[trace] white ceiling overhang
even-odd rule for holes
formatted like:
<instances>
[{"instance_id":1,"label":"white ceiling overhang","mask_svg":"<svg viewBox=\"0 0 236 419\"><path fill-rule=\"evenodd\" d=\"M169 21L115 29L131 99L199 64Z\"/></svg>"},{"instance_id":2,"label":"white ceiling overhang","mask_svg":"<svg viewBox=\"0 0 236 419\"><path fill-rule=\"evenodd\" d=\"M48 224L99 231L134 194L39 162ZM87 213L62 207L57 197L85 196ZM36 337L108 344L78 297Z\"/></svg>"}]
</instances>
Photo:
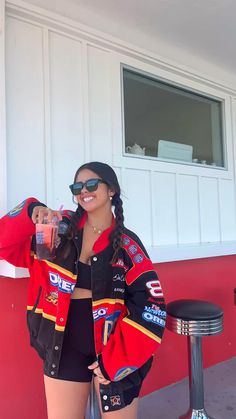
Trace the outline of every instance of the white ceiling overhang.
<instances>
[{"instance_id":1,"label":"white ceiling overhang","mask_svg":"<svg viewBox=\"0 0 236 419\"><path fill-rule=\"evenodd\" d=\"M199 61L208 63L209 67L214 73L214 67L232 75L235 81L236 59L235 47L236 41L236 27L235 23L236 13L236 0L230 0L29 0L30 3L58 13L124 40L140 47L145 48L187 65L186 56L191 57L191 66L198 67Z\"/></svg>"}]
</instances>

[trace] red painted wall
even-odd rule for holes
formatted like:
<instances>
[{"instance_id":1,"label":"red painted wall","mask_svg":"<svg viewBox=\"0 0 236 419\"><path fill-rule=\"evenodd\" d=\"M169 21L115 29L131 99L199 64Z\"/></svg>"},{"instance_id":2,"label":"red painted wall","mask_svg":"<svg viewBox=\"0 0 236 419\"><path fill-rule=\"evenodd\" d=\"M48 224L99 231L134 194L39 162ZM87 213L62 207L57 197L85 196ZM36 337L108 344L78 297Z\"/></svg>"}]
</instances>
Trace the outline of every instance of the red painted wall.
<instances>
[{"instance_id":1,"label":"red painted wall","mask_svg":"<svg viewBox=\"0 0 236 419\"><path fill-rule=\"evenodd\" d=\"M29 341L26 324L27 283L29 279L18 279L0 278L0 315L1 333L0 356L0 417L6 419L13 419L17 418L28 419L46 419L46 408L43 384L42 364L40 359L35 352L29 345Z\"/></svg>"},{"instance_id":2,"label":"red painted wall","mask_svg":"<svg viewBox=\"0 0 236 419\"><path fill-rule=\"evenodd\" d=\"M156 269L163 288L167 303L173 300L186 298L187 299L200 299L215 303L221 306L224 311L224 330L222 334L203 338L203 364L205 368L230 358L236 355L236 307L234 303L233 291L236 286L236 255L229 256L209 258L167 263L163 263L156 265ZM181 379L188 375L187 362L187 350L186 337L172 333L166 330L160 349L157 353L151 373L147 378L143 386L143 395L147 394Z\"/></svg>"},{"instance_id":3,"label":"red painted wall","mask_svg":"<svg viewBox=\"0 0 236 419\"><path fill-rule=\"evenodd\" d=\"M43 384L42 363L33 349L29 346L26 326L25 311L27 292L27 279L18 279L0 278L0 309L1 331L0 360L0 417L7 419L13 419L20 417L27 419L46 419L46 410ZM233 290L236 285L236 256L221 257L159 264L156 268L164 290L167 302L182 298L204 299L221 305L224 310L224 331L221 335L203 338L204 366L207 367L236 356L236 310L233 299ZM156 356L152 370L144 384L142 393L143 395L180 380L187 375L187 350L185 337L166 331L162 344Z\"/></svg>"}]
</instances>

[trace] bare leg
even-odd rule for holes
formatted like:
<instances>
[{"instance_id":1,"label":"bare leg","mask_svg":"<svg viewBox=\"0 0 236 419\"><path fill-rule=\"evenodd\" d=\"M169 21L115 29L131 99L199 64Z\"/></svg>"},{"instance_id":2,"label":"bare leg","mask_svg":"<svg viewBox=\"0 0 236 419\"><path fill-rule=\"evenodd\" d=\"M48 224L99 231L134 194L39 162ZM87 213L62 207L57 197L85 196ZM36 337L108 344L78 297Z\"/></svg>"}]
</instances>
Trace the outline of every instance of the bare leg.
<instances>
[{"instance_id":1,"label":"bare leg","mask_svg":"<svg viewBox=\"0 0 236 419\"><path fill-rule=\"evenodd\" d=\"M44 375L44 380L47 404L48 419L84 419L86 411L87 404L90 388L91 383L75 382L63 380L55 379Z\"/></svg>"},{"instance_id":2,"label":"bare leg","mask_svg":"<svg viewBox=\"0 0 236 419\"><path fill-rule=\"evenodd\" d=\"M96 378L94 380L97 395L102 419L137 419L138 405L138 398L133 399L132 403L129 405L119 410L112 412L105 412L107 413L102 412L99 390L99 384Z\"/></svg>"}]
</instances>

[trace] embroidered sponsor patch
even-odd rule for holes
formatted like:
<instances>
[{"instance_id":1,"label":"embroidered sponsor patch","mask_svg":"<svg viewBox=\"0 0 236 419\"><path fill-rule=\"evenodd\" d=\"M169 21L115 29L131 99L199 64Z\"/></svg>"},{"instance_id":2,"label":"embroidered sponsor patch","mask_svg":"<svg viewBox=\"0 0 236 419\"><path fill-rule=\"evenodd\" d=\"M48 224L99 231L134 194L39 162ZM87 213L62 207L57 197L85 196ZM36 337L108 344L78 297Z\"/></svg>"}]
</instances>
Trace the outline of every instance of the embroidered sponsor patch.
<instances>
[{"instance_id":1,"label":"embroidered sponsor patch","mask_svg":"<svg viewBox=\"0 0 236 419\"><path fill-rule=\"evenodd\" d=\"M133 255L137 253L137 246L135 245L130 245L128 248L128 252Z\"/></svg>"},{"instance_id":2,"label":"embroidered sponsor patch","mask_svg":"<svg viewBox=\"0 0 236 419\"><path fill-rule=\"evenodd\" d=\"M116 287L115 289L114 287L114 292L124 293L125 291L125 289L124 288L120 288Z\"/></svg>"},{"instance_id":3,"label":"embroidered sponsor patch","mask_svg":"<svg viewBox=\"0 0 236 419\"><path fill-rule=\"evenodd\" d=\"M115 373L114 381L118 381L122 379L133 372L138 368L133 366L127 366L129 367L124 367L118 370L116 374Z\"/></svg>"},{"instance_id":4,"label":"embroidered sponsor patch","mask_svg":"<svg viewBox=\"0 0 236 419\"><path fill-rule=\"evenodd\" d=\"M95 310L93 310L93 317L95 321L96 321L106 316L107 310L107 308L103 307L100 308Z\"/></svg>"},{"instance_id":5,"label":"embroidered sponsor patch","mask_svg":"<svg viewBox=\"0 0 236 419\"><path fill-rule=\"evenodd\" d=\"M124 236L123 239L124 248L126 249L132 260L134 264L139 264L143 262L145 257L146 257L143 252L140 246L138 246L136 242L133 241L126 236Z\"/></svg>"},{"instance_id":6,"label":"embroidered sponsor patch","mask_svg":"<svg viewBox=\"0 0 236 419\"><path fill-rule=\"evenodd\" d=\"M134 256L134 261L137 263L142 263L144 259L143 255L142 255L139 253Z\"/></svg>"},{"instance_id":7,"label":"embroidered sponsor patch","mask_svg":"<svg viewBox=\"0 0 236 419\"><path fill-rule=\"evenodd\" d=\"M121 404L121 399L120 395L113 395L115 396L110 396L110 401L112 406L116 406L116 405L120 406Z\"/></svg>"},{"instance_id":8,"label":"embroidered sponsor patch","mask_svg":"<svg viewBox=\"0 0 236 419\"><path fill-rule=\"evenodd\" d=\"M125 236L124 238L123 236L123 244L126 245L130 244L130 239L129 238Z\"/></svg>"},{"instance_id":9,"label":"embroidered sponsor patch","mask_svg":"<svg viewBox=\"0 0 236 419\"><path fill-rule=\"evenodd\" d=\"M150 295L155 298L162 297L163 297L163 294L161 286L160 281L155 279L155 280L148 281L146 284L146 286Z\"/></svg>"},{"instance_id":10,"label":"embroidered sponsor patch","mask_svg":"<svg viewBox=\"0 0 236 419\"><path fill-rule=\"evenodd\" d=\"M75 284L67 280L60 277L59 274L53 272L49 272L49 278L51 285L55 286L53 287L58 287L58 290L65 293L72 293L74 289L75 285Z\"/></svg>"},{"instance_id":11,"label":"embroidered sponsor patch","mask_svg":"<svg viewBox=\"0 0 236 419\"><path fill-rule=\"evenodd\" d=\"M106 345L109 337L111 333L114 329L116 322L119 316L121 311L120 310L116 310L115 312L108 316L106 318L103 328L103 344Z\"/></svg>"},{"instance_id":12,"label":"embroidered sponsor patch","mask_svg":"<svg viewBox=\"0 0 236 419\"><path fill-rule=\"evenodd\" d=\"M50 293L46 295L45 300L48 302L54 304L52 305L57 305L58 301L58 292L50 292Z\"/></svg>"},{"instance_id":13,"label":"embroidered sponsor patch","mask_svg":"<svg viewBox=\"0 0 236 419\"><path fill-rule=\"evenodd\" d=\"M166 318L166 311L162 310L157 306L154 304L153 303L151 307L149 306L145 306L145 312L148 312L154 315L158 315L160 317Z\"/></svg>"},{"instance_id":14,"label":"embroidered sponsor patch","mask_svg":"<svg viewBox=\"0 0 236 419\"><path fill-rule=\"evenodd\" d=\"M119 274L117 274L113 276L113 281L118 281L125 282L125 278L124 275L120 274L122 275Z\"/></svg>"},{"instance_id":15,"label":"embroidered sponsor patch","mask_svg":"<svg viewBox=\"0 0 236 419\"><path fill-rule=\"evenodd\" d=\"M154 310L158 310L156 311L160 310L160 306L156 305L157 304L152 304L151 308Z\"/></svg>"},{"instance_id":16,"label":"embroidered sponsor patch","mask_svg":"<svg viewBox=\"0 0 236 419\"><path fill-rule=\"evenodd\" d=\"M10 217L14 217L18 216L24 207L24 206L26 202L26 200L23 201L23 202L19 204L13 209L9 211L7 215Z\"/></svg>"},{"instance_id":17,"label":"embroidered sponsor patch","mask_svg":"<svg viewBox=\"0 0 236 419\"><path fill-rule=\"evenodd\" d=\"M142 317L145 321L153 323L158 325L162 327L166 326L165 325L165 321L166 320L162 319L156 315L153 314L149 312L144 311L142 314Z\"/></svg>"},{"instance_id":18,"label":"embroidered sponsor patch","mask_svg":"<svg viewBox=\"0 0 236 419\"><path fill-rule=\"evenodd\" d=\"M127 272L129 268L127 268L129 267L125 265L123 260L120 258L113 264L112 263L112 267L115 267L124 268L125 272Z\"/></svg>"}]
</instances>

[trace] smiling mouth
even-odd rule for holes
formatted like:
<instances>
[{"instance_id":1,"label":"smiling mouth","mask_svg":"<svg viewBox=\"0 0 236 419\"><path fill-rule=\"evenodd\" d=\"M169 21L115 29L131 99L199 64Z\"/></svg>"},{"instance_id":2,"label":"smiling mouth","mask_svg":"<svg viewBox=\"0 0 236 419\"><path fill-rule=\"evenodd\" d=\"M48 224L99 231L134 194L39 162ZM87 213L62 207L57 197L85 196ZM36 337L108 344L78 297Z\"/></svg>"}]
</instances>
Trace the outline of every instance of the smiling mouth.
<instances>
[{"instance_id":1,"label":"smiling mouth","mask_svg":"<svg viewBox=\"0 0 236 419\"><path fill-rule=\"evenodd\" d=\"M86 203L90 202L95 198L91 196L90 197L86 197L86 196L82 198L82 201Z\"/></svg>"}]
</instances>

